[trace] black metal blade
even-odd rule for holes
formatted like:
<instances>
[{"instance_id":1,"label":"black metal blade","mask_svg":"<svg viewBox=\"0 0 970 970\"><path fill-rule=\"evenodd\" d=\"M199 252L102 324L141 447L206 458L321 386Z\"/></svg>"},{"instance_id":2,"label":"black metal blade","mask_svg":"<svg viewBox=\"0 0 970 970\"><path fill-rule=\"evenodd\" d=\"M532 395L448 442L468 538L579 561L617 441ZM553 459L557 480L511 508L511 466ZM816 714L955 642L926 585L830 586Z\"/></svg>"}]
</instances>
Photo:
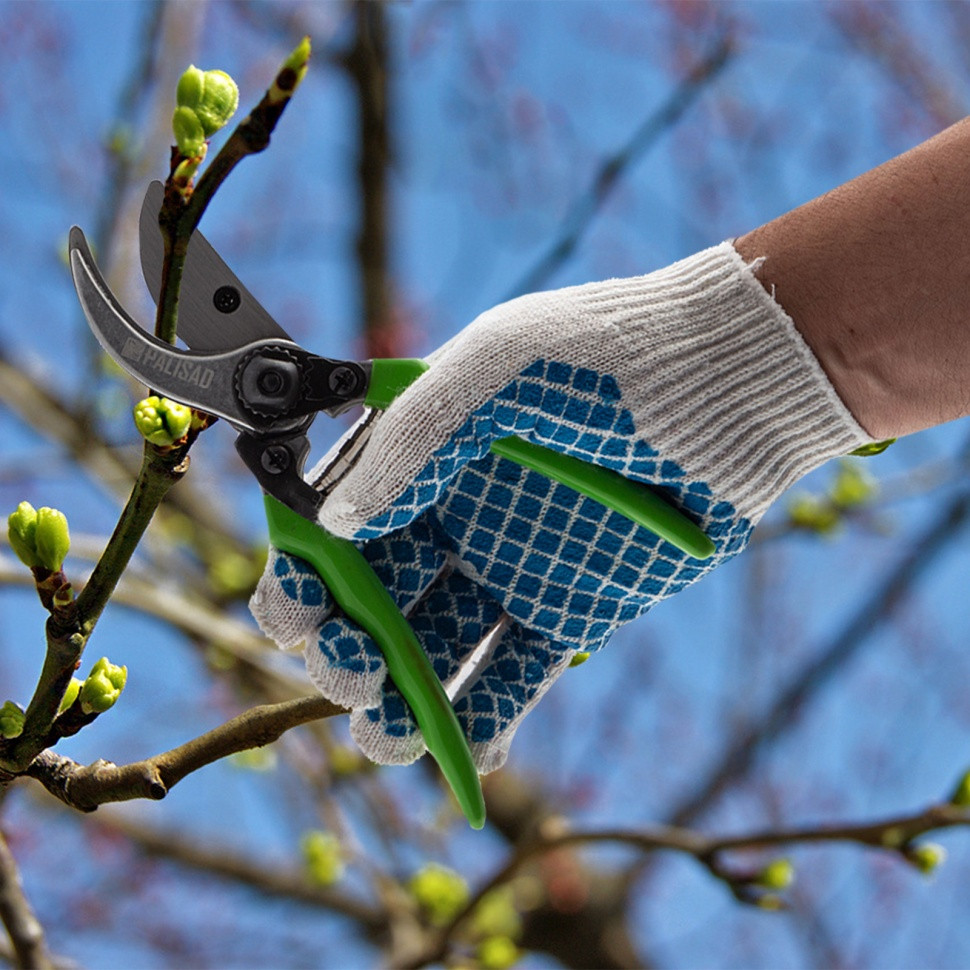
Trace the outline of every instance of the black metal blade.
<instances>
[{"instance_id":1,"label":"black metal blade","mask_svg":"<svg viewBox=\"0 0 970 970\"><path fill-rule=\"evenodd\" d=\"M190 240L179 294L178 335L192 350L225 351L262 339L293 340L248 291L201 233L197 229ZM158 215L165 191L161 182L153 181L148 188L141 211L139 228L141 261L144 278L156 304L159 298L164 250Z\"/></svg>"}]
</instances>

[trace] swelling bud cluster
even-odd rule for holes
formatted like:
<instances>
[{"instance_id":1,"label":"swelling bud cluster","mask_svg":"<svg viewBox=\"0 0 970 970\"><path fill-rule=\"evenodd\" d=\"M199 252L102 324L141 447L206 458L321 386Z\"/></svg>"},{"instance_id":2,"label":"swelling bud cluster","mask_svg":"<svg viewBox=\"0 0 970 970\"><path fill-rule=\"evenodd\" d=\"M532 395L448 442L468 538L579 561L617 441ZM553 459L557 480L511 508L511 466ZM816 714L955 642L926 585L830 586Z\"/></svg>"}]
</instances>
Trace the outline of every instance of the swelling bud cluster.
<instances>
[{"instance_id":1,"label":"swelling bud cluster","mask_svg":"<svg viewBox=\"0 0 970 970\"><path fill-rule=\"evenodd\" d=\"M0 736L6 739L13 739L20 736L23 732L25 721L25 712L14 702L7 700L0 709Z\"/></svg>"},{"instance_id":2,"label":"swelling bud cluster","mask_svg":"<svg viewBox=\"0 0 970 970\"><path fill-rule=\"evenodd\" d=\"M226 72L219 70L203 71L193 65L186 70L178 81L176 92L177 105L173 117L173 130L179 152L187 158L196 158L205 154L205 142L228 122L237 109L239 96L237 84Z\"/></svg>"},{"instance_id":3,"label":"swelling bud cluster","mask_svg":"<svg viewBox=\"0 0 970 970\"><path fill-rule=\"evenodd\" d=\"M127 667L111 664L106 658L102 657L96 663L78 691L78 696L84 714L101 714L111 708L119 698L125 686L127 678Z\"/></svg>"},{"instance_id":4,"label":"swelling bud cluster","mask_svg":"<svg viewBox=\"0 0 970 970\"><path fill-rule=\"evenodd\" d=\"M58 510L46 507L36 510L27 501L20 503L15 511L8 518L8 537L11 547L24 564L33 569L38 568L56 572L60 570L70 548L70 539L67 518Z\"/></svg>"},{"instance_id":5,"label":"swelling bud cluster","mask_svg":"<svg viewBox=\"0 0 970 970\"><path fill-rule=\"evenodd\" d=\"M150 443L160 446L170 446L185 436L191 427L192 413L190 408L167 399L152 395L138 402L133 409L134 421L137 429Z\"/></svg>"}]
</instances>

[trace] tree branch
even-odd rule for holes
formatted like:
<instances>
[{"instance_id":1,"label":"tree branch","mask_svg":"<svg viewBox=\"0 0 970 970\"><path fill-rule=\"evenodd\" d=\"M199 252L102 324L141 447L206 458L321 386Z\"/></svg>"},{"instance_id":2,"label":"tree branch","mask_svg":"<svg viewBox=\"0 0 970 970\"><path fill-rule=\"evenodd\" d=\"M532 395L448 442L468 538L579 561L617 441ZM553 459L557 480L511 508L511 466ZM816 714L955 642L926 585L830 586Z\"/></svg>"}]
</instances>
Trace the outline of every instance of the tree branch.
<instances>
[{"instance_id":1,"label":"tree branch","mask_svg":"<svg viewBox=\"0 0 970 970\"><path fill-rule=\"evenodd\" d=\"M0 918L8 934L15 953L18 967L36 970L53 970L54 964L48 952L43 929L24 893L17 864L4 837L0 833Z\"/></svg>"},{"instance_id":2,"label":"tree branch","mask_svg":"<svg viewBox=\"0 0 970 970\"><path fill-rule=\"evenodd\" d=\"M756 903L764 893L751 892L757 873L747 869L734 869L723 861L723 854L743 850L755 850L802 844L847 843L902 853L920 836L939 829L970 825L970 809L947 803L936 803L919 812L895 817L876 822L826 824L786 829L759 830L738 835L709 835L677 826L661 826L638 829L567 830L565 819L551 818L533 839L519 846L503 865L471 895L464 906L443 929L430 947L400 965L401 970L421 967L443 961L462 926L489 893L509 883L529 862L567 848L609 843L625 845L644 853L666 850L692 856L713 875L727 884L740 900Z\"/></svg>"},{"instance_id":3,"label":"tree branch","mask_svg":"<svg viewBox=\"0 0 970 970\"><path fill-rule=\"evenodd\" d=\"M777 737L793 723L793 712L803 709L807 699L858 653L871 636L890 618L908 591L929 566L960 534L970 515L970 493L963 493L954 499L914 542L908 552L869 597L862 602L841 632L810 661L779 694L766 712L733 739L728 747L713 760L715 767L699 786L673 809L668 817L671 825L685 825L701 815L731 783L750 769L763 743Z\"/></svg>"},{"instance_id":4,"label":"tree branch","mask_svg":"<svg viewBox=\"0 0 970 970\"><path fill-rule=\"evenodd\" d=\"M21 773L46 746L66 688L81 659L85 645L161 501L188 468L188 453L196 437L191 432L182 446L162 448L146 442L141 469L117 525L86 586L66 609L53 612L47 623L47 650L39 681L27 709L23 734L2 746L1 765L8 773ZM166 245L155 334L170 343L175 342L180 282L189 240L211 197L238 162L248 155L263 150L300 80L299 69L285 64L255 109L239 125L199 181L198 188L187 198L170 177L159 219ZM156 790L154 780L147 782L149 791Z\"/></svg>"},{"instance_id":5,"label":"tree branch","mask_svg":"<svg viewBox=\"0 0 970 970\"><path fill-rule=\"evenodd\" d=\"M84 766L49 749L41 752L25 772L40 782L52 794L71 807L85 812L95 810L100 804L143 798L160 800L184 777L206 765L235 753L271 743L288 730L306 722L348 712L318 695L285 702L254 707L212 730L178 747L148 759L120 766L101 760Z\"/></svg>"},{"instance_id":6,"label":"tree branch","mask_svg":"<svg viewBox=\"0 0 970 970\"><path fill-rule=\"evenodd\" d=\"M729 35L721 38L712 51L698 63L670 94L666 101L641 124L622 148L602 161L585 192L573 204L563 223L562 234L508 292L505 300L541 289L573 253L595 217L608 199L625 172L656 143L660 136L678 122L708 84L714 81L726 65L734 49L733 39Z\"/></svg>"}]
</instances>

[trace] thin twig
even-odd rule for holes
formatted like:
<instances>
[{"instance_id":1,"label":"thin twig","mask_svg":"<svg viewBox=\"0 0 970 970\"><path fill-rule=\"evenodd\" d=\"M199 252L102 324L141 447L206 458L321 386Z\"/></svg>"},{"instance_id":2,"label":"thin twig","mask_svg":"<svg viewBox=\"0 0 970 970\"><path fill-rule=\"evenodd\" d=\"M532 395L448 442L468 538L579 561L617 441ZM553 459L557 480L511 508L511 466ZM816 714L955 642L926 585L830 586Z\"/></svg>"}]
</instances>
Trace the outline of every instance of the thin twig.
<instances>
[{"instance_id":1,"label":"thin twig","mask_svg":"<svg viewBox=\"0 0 970 970\"><path fill-rule=\"evenodd\" d=\"M874 822L825 824L787 829L769 829L728 836L708 835L686 828L669 826L635 829L568 830L540 836L519 846L500 868L471 895L464 906L440 932L430 948L401 965L401 969L422 967L439 962L447 956L449 946L464 923L488 894L508 883L531 861L562 849L609 843L625 845L643 852L673 851L692 856L709 871L734 889L733 883L743 884L749 880L750 873L735 874L721 859L723 854L743 850L759 850L799 844L847 843L896 852L902 851L920 836L939 829L970 825L970 810L947 803L938 803L918 812Z\"/></svg>"},{"instance_id":2,"label":"thin twig","mask_svg":"<svg viewBox=\"0 0 970 970\"><path fill-rule=\"evenodd\" d=\"M24 893L18 866L2 833L0 833L0 918L8 934L15 953L18 967L36 970L53 970L54 964L48 952L43 929Z\"/></svg>"},{"instance_id":3,"label":"thin twig","mask_svg":"<svg viewBox=\"0 0 970 970\"><path fill-rule=\"evenodd\" d=\"M564 220L561 236L522 276L506 296L506 300L542 288L556 271L573 253L590 225L631 165L644 155L666 131L676 124L708 84L715 80L726 65L734 49L734 43L730 35L721 38L712 51L698 63L670 94L665 102L640 125L622 148L602 161L585 192L575 201Z\"/></svg>"},{"instance_id":4,"label":"thin twig","mask_svg":"<svg viewBox=\"0 0 970 970\"><path fill-rule=\"evenodd\" d=\"M283 66L259 103L236 127L223 147L207 167L190 194L177 186L172 179L168 181L159 220L164 244L161 291L158 300L155 332L158 338L174 344L177 333L178 300L182 273L190 239L216 192L234 168L247 156L261 152L269 145L271 136L299 83L299 76L292 67ZM182 156L173 150L173 172Z\"/></svg>"},{"instance_id":5,"label":"thin twig","mask_svg":"<svg viewBox=\"0 0 970 970\"><path fill-rule=\"evenodd\" d=\"M81 811L92 811L104 803L143 798L158 800L164 798L170 789L187 775L229 755L271 743L292 728L311 721L344 713L348 711L318 695L274 704L261 705L250 709L216 728L178 747L150 758L120 766L101 760L85 766L48 749L37 755L26 773L41 782L46 789L66 804Z\"/></svg>"},{"instance_id":6,"label":"thin twig","mask_svg":"<svg viewBox=\"0 0 970 970\"><path fill-rule=\"evenodd\" d=\"M749 770L765 742L776 738L794 723L793 713L802 709L809 697L825 684L854 657L877 630L891 618L895 609L918 579L941 553L957 539L970 516L970 493L963 493L954 499L914 542L906 554L877 588L859 606L839 634L812 659L777 696L768 710L732 739L728 747L713 760L714 768L695 790L680 802L668 815L669 824L684 825L699 817L730 784Z\"/></svg>"}]
</instances>

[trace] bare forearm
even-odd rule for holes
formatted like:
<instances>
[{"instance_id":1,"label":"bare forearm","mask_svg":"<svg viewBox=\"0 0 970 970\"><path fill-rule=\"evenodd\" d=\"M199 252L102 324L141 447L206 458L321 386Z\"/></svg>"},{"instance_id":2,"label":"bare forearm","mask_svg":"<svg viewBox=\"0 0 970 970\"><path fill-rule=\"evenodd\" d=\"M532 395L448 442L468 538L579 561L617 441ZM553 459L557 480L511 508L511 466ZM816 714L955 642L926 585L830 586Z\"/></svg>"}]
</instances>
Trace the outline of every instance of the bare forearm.
<instances>
[{"instance_id":1,"label":"bare forearm","mask_svg":"<svg viewBox=\"0 0 970 970\"><path fill-rule=\"evenodd\" d=\"M877 439L902 435L970 414L970 118L899 157L740 238L734 245L745 259L765 258L756 275L789 313L843 399L861 425Z\"/></svg>"}]
</instances>

